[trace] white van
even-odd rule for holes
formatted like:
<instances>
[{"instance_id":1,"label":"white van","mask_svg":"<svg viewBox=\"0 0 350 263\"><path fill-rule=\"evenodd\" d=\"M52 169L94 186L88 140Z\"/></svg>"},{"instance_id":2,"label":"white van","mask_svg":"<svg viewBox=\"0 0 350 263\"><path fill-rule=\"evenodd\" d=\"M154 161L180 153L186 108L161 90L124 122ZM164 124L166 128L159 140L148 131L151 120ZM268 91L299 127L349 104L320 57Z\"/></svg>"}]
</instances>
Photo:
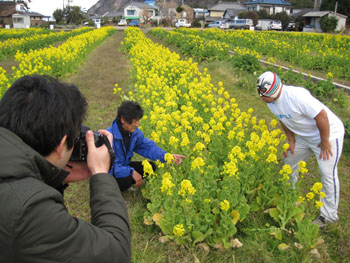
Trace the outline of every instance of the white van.
<instances>
[{"instance_id":1,"label":"white van","mask_svg":"<svg viewBox=\"0 0 350 263\"><path fill-rule=\"evenodd\" d=\"M231 29L240 29L253 30L254 28L253 20L251 19L236 19L228 22L228 27Z\"/></svg>"}]
</instances>

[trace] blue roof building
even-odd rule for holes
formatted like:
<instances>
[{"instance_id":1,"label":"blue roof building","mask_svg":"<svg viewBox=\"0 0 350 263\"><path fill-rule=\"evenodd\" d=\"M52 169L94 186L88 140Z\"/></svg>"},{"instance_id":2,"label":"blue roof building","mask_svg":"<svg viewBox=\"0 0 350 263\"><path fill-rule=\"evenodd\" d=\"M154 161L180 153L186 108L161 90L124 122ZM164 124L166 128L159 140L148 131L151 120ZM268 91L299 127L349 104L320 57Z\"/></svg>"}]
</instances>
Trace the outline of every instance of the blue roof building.
<instances>
[{"instance_id":1,"label":"blue roof building","mask_svg":"<svg viewBox=\"0 0 350 263\"><path fill-rule=\"evenodd\" d=\"M291 6L291 3L288 2L283 0L253 0L244 3L245 7L246 7L246 11L259 11L264 10L270 15L278 13L285 11L289 16L290 12Z\"/></svg>"}]
</instances>

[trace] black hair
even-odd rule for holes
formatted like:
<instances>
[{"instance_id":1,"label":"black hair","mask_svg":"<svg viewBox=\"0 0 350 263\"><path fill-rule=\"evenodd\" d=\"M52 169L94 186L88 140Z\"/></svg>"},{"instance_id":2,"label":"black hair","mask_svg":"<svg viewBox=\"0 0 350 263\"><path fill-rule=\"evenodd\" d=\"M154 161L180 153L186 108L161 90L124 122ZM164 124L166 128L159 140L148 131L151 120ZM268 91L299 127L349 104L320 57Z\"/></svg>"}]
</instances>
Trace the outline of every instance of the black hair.
<instances>
[{"instance_id":1,"label":"black hair","mask_svg":"<svg viewBox=\"0 0 350 263\"><path fill-rule=\"evenodd\" d=\"M42 155L47 156L58 146L62 138L67 134L67 145L68 149L72 149L75 138L79 135L81 125L85 117L87 105L86 100L75 85L63 83L47 75L31 75L22 77L14 82L4 95L0 102L0 126L9 130L16 134L27 144Z\"/></svg>"},{"instance_id":2,"label":"black hair","mask_svg":"<svg viewBox=\"0 0 350 263\"><path fill-rule=\"evenodd\" d=\"M143 117L144 112L142 108L138 102L130 101L123 101L121 105L118 108L117 116L116 119L121 120L121 117L123 117L127 123L131 124L134 119L139 120Z\"/></svg>"}]
</instances>

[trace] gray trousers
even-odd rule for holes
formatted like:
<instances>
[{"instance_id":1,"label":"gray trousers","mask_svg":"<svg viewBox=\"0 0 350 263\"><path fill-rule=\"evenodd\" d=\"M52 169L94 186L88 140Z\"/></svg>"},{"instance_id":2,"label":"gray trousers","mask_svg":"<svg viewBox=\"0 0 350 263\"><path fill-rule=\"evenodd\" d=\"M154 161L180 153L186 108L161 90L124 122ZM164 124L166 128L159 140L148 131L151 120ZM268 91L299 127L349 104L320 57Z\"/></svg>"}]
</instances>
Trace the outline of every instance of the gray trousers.
<instances>
[{"instance_id":1,"label":"gray trousers","mask_svg":"<svg viewBox=\"0 0 350 263\"><path fill-rule=\"evenodd\" d=\"M290 165L293 171L291 177L294 186L298 179L299 175L297 171L299 169L298 165L299 161L306 161L313 155L315 155L319 166L321 177L321 182L323 186L322 191L326 194L325 198L321 199L324 205L320 209L320 213L326 220L333 221L339 220L338 219L337 211L339 202L339 192L340 187L339 183L337 166L342 152L343 144L343 137L331 141L333 156L328 160L319 159L320 151L320 147L318 147L318 143L312 142L301 136L297 136L293 155L288 151L288 157L284 159L285 163Z\"/></svg>"}]
</instances>

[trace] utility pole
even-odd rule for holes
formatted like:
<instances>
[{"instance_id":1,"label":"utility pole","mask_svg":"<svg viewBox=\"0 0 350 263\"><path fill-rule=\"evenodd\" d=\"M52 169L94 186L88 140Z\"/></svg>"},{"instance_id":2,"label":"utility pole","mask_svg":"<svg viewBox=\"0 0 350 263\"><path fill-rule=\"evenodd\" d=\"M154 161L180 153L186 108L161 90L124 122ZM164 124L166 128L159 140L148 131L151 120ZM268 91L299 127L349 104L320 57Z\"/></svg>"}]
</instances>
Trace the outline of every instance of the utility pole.
<instances>
[{"instance_id":1,"label":"utility pole","mask_svg":"<svg viewBox=\"0 0 350 263\"><path fill-rule=\"evenodd\" d=\"M321 7L322 0L315 0L314 5L314 9L315 11L319 11L320 9L320 5Z\"/></svg>"},{"instance_id":2,"label":"utility pole","mask_svg":"<svg viewBox=\"0 0 350 263\"><path fill-rule=\"evenodd\" d=\"M335 5L335 11L334 11L336 15L337 11L338 2L336 2Z\"/></svg>"}]
</instances>

